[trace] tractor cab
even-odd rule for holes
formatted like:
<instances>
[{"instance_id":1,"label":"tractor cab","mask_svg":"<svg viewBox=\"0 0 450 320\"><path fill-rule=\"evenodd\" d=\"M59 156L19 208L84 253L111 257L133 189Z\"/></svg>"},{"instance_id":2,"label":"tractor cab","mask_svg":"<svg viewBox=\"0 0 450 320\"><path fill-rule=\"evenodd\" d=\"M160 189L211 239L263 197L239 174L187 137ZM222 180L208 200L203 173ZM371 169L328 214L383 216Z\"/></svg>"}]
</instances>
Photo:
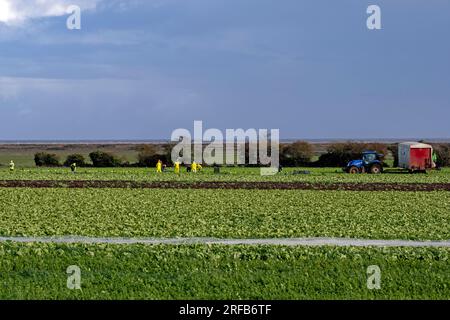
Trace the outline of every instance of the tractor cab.
<instances>
[{"instance_id":1,"label":"tractor cab","mask_svg":"<svg viewBox=\"0 0 450 320\"><path fill-rule=\"evenodd\" d=\"M350 161L347 165L343 170L346 172L354 174L359 173L364 173L369 172L367 173L380 174L383 170L382 161L383 155L378 153L375 151L364 151L362 154L361 159L355 160Z\"/></svg>"}]
</instances>

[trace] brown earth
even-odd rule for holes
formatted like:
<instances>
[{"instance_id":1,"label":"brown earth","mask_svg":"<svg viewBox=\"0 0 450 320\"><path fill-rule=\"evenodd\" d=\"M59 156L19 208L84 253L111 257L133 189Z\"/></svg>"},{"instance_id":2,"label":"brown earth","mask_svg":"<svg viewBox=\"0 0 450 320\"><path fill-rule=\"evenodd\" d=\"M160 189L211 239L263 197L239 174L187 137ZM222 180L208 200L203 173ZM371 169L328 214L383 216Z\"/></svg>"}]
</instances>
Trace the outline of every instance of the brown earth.
<instances>
[{"instance_id":1,"label":"brown earth","mask_svg":"<svg viewBox=\"0 0 450 320\"><path fill-rule=\"evenodd\" d=\"M294 182L172 182L148 182L132 181L112 180L108 181L96 180L68 180L64 181L54 180L0 180L0 188L151 188L174 189L255 189L304 190L336 190L359 191L450 191L450 183L437 183L433 184L423 183L316 183Z\"/></svg>"}]
</instances>

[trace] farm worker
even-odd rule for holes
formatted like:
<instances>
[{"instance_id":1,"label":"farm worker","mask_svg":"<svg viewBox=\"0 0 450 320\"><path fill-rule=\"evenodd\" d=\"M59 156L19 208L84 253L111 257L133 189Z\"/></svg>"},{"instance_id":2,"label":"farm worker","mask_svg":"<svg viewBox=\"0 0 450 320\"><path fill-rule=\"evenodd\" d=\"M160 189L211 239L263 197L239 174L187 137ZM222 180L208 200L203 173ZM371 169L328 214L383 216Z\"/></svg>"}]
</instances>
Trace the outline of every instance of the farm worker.
<instances>
[{"instance_id":1,"label":"farm worker","mask_svg":"<svg viewBox=\"0 0 450 320\"><path fill-rule=\"evenodd\" d=\"M15 170L15 162L14 164L13 160L11 160L9 165L10 169L11 172Z\"/></svg>"},{"instance_id":2,"label":"farm worker","mask_svg":"<svg viewBox=\"0 0 450 320\"><path fill-rule=\"evenodd\" d=\"M435 151L433 151L432 156L433 167L437 167L437 161L438 163L437 155Z\"/></svg>"},{"instance_id":3,"label":"farm worker","mask_svg":"<svg viewBox=\"0 0 450 320\"><path fill-rule=\"evenodd\" d=\"M157 173L161 173L162 171L162 161L160 160L159 159L156 166L157 172Z\"/></svg>"},{"instance_id":4,"label":"farm worker","mask_svg":"<svg viewBox=\"0 0 450 320\"><path fill-rule=\"evenodd\" d=\"M70 166L72 172L75 173L76 171L76 163L72 163Z\"/></svg>"},{"instance_id":5,"label":"farm worker","mask_svg":"<svg viewBox=\"0 0 450 320\"><path fill-rule=\"evenodd\" d=\"M174 172L177 174L181 173L180 172L180 162L178 161L177 160L174 164L175 168L174 166Z\"/></svg>"},{"instance_id":6,"label":"farm worker","mask_svg":"<svg viewBox=\"0 0 450 320\"><path fill-rule=\"evenodd\" d=\"M197 164L194 160L194 162L192 162L191 169L191 171L195 173L196 171L197 173Z\"/></svg>"}]
</instances>

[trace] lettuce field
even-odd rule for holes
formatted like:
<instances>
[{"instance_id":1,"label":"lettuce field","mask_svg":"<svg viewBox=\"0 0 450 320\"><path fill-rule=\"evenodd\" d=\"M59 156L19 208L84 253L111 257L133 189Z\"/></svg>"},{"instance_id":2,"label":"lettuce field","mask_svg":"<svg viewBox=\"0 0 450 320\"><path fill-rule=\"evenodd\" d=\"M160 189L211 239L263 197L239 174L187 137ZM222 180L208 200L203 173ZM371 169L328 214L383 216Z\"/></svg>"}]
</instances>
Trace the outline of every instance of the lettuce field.
<instances>
[{"instance_id":1,"label":"lettuce field","mask_svg":"<svg viewBox=\"0 0 450 320\"><path fill-rule=\"evenodd\" d=\"M356 238L441 240L450 239L450 192L377 192L286 190L209 190L183 189L178 190L146 189L66 189L62 188L36 189L21 188L17 189L0 189L0 236L36 236L69 235L123 237L195 237L246 238L309 237L341 237Z\"/></svg>"},{"instance_id":2,"label":"lettuce field","mask_svg":"<svg viewBox=\"0 0 450 320\"><path fill-rule=\"evenodd\" d=\"M174 239L180 238L257 239L321 238L432 241L450 241L450 192L426 188L422 191L402 191L394 186L409 185L449 186L450 171L446 169L426 174L387 173L380 175L350 175L339 172L338 168L288 169L275 176L261 177L257 168L222 168L220 175L207 168L201 173L175 175L170 171L157 175L153 169L122 168L118 169L101 169L81 168L74 174L63 168L49 169L20 169L13 172L0 169L0 186L16 181L19 186L0 187L0 297L4 299L322 299L450 299L450 247L354 246L337 247L333 245L311 246L198 244L194 245L160 245L89 243L41 243L38 239L52 237L137 238ZM385 184L382 191L298 190L283 190L276 187L289 182L329 184ZM100 187L66 187L64 181L120 181L161 182L164 186L184 182L179 188ZM81 268L81 290L70 290L66 285L67 275L66 270L71 264ZM381 269L381 289L373 290L367 288L367 266L376 265ZM233 188L202 188L199 182L236 182ZM41 185L27 186L36 181L62 181L57 187ZM240 188L239 183L257 186L253 189ZM293 174L307 169L310 174ZM197 183L196 189L188 187Z\"/></svg>"},{"instance_id":3,"label":"lettuce field","mask_svg":"<svg viewBox=\"0 0 450 320\"><path fill-rule=\"evenodd\" d=\"M236 246L232 247L216 246L151 246L129 245L125 246L95 245L13 244L8 243L0 245L2 264L0 297L4 299L223 299L448 299L450 292L450 249L412 248L345 248L323 247L318 248L265 246L261 247ZM81 268L81 290L68 290L66 286L66 267L74 264ZM378 265L382 271L382 285L380 290L367 290L367 265Z\"/></svg>"}]
</instances>

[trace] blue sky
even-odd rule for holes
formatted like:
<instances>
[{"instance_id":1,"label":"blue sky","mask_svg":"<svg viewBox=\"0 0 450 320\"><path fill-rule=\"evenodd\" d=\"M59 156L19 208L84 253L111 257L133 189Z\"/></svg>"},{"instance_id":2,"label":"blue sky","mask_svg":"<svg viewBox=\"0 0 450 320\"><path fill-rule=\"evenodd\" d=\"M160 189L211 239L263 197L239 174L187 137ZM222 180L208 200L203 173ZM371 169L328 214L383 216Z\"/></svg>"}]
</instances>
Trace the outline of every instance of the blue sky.
<instances>
[{"instance_id":1,"label":"blue sky","mask_svg":"<svg viewBox=\"0 0 450 320\"><path fill-rule=\"evenodd\" d=\"M360 139L365 138L450 138L450 2L446 0L403 0L389 1L339 0L81 0L49 0L43 5L31 0L0 0L0 140L48 139L168 139L175 128L193 129L193 120L202 120L205 128L257 128L280 129L281 138L319 139L324 138ZM82 29L69 31L66 27L67 16L63 10L70 4L79 4L82 9ZM370 3L380 5L382 12L382 30L367 30L367 7Z\"/></svg>"}]
</instances>

